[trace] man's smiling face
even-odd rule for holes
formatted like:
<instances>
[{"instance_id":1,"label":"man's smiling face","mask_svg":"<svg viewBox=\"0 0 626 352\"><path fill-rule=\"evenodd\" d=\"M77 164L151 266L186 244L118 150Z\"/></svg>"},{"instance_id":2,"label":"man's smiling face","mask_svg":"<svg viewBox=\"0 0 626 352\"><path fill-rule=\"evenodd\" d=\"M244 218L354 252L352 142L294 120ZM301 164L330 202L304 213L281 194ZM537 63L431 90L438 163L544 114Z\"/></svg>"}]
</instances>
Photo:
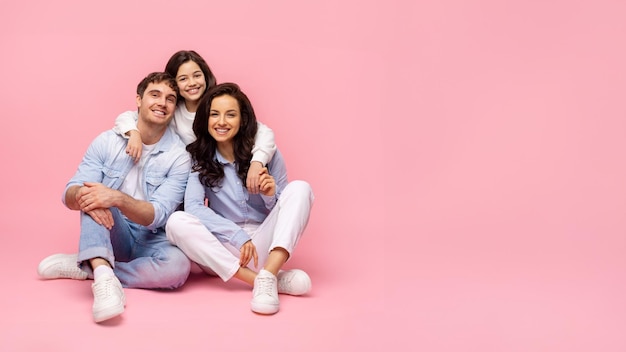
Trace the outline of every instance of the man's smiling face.
<instances>
[{"instance_id":1,"label":"man's smiling face","mask_svg":"<svg viewBox=\"0 0 626 352\"><path fill-rule=\"evenodd\" d=\"M137 104L139 111L139 118L145 122L150 124L167 125L173 115L176 106L177 96L176 92L165 82L160 82L158 83L149 83L142 97L137 96Z\"/></svg>"}]
</instances>

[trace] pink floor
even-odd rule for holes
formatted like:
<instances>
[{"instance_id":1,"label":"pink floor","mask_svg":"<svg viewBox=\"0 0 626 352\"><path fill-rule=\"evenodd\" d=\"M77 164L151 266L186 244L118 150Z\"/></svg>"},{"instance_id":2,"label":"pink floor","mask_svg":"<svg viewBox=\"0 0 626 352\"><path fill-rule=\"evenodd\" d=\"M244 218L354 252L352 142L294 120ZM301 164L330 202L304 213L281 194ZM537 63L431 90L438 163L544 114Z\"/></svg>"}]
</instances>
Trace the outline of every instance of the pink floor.
<instances>
[{"instance_id":1,"label":"pink floor","mask_svg":"<svg viewBox=\"0 0 626 352\"><path fill-rule=\"evenodd\" d=\"M341 247L325 246L333 240L324 222L341 221L331 217L313 221L291 266L307 269L314 283L312 294L304 297L281 296L281 311L273 316L257 316L249 310L250 289L241 283L226 284L195 269L184 288L171 292L127 289L127 309L121 317L102 324L92 323L90 309L92 300L88 281L57 280L44 282L36 276L37 261L52 252L70 252L75 248L73 214L48 201L47 211L39 213L36 221L19 223L19 212L9 210L3 228L8 236L2 249L4 286L0 298L2 313L0 348L4 351L82 351L94 344L97 351L186 350L242 351L254 348L260 351L351 351L356 350L442 351L623 351L626 344L624 335L626 310L623 249L625 240L598 235L593 238L555 238L547 232L529 235L529 241L509 239L531 229L524 225L507 233L491 230L487 233L461 233L461 228L470 225L466 217L461 225L450 224L441 229L432 229L432 236L419 235L406 247L389 243L341 242ZM347 222L335 235L348 233L346 227L354 226L353 236L375 239L379 230ZM441 220L420 218L423 226L428 222Z\"/></svg>"},{"instance_id":2,"label":"pink floor","mask_svg":"<svg viewBox=\"0 0 626 352\"><path fill-rule=\"evenodd\" d=\"M306 246L324 248L323 242L332 240L330 235L320 235L321 221L313 220L292 261L288 265L306 270L313 279L313 290L309 295L301 297L281 296L281 311L273 316L256 315L249 310L250 289L244 284L234 282L226 284L217 278L207 276L195 266L187 283L177 291L159 291L126 289L127 307L122 316L101 324L92 322L90 281L56 280L47 281L38 279L36 268L39 260L51 253L75 251L76 216L53 201L46 204L50 210L39 214L36 222L19 223L20 212L11 213L3 227L10 236L11 246L2 246L3 265L1 271L7 282L0 298L2 313L0 349L4 351L81 351L94 344L97 351L168 350L202 350L239 351L249 349L287 351L350 350L394 343L393 333L387 330L388 324L398 323L388 319L394 303L387 301L382 268L361 268L359 261L343 259L339 254L347 248L331 248L327 251L306 251ZM373 249L355 245L352 249L366 254ZM34 248L22 250L34 241L38 242Z\"/></svg>"}]
</instances>

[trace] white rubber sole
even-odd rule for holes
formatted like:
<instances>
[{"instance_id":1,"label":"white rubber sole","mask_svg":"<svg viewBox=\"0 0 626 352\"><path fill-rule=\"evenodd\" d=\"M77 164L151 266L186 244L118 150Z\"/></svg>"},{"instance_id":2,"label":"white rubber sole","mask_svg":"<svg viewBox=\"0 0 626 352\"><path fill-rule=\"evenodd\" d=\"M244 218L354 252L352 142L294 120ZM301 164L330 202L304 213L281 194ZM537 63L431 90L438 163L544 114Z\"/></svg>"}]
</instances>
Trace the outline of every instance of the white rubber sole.
<instances>
[{"instance_id":1,"label":"white rubber sole","mask_svg":"<svg viewBox=\"0 0 626 352\"><path fill-rule=\"evenodd\" d=\"M99 322L105 321L115 317L123 313L125 308L123 303L121 303L121 304L109 307L107 307L98 311L93 311L93 315L94 321L98 323Z\"/></svg>"},{"instance_id":2,"label":"white rubber sole","mask_svg":"<svg viewBox=\"0 0 626 352\"><path fill-rule=\"evenodd\" d=\"M274 305L272 304L265 304L261 303L251 302L251 310L256 313L260 314L269 315L277 313L279 310L279 304Z\"/></svg>"}]
</instances>

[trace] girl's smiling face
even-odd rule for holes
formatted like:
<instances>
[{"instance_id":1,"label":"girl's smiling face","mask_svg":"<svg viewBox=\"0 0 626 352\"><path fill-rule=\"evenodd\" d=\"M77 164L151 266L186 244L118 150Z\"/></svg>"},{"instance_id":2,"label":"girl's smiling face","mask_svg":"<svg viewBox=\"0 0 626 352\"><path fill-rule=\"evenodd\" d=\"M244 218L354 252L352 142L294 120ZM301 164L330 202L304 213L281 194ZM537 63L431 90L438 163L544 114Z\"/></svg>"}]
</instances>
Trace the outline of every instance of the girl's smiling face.
<instances>
[{"instance_id":1,"label":"girl's smiling face","mask_svg":"<svg viewBox=\"0 0 626 352\"><path fill-rule=\"evenodd\" d=\"M181 95L189 107L189 104L196 105L206 90L206 82L204 74L198 64L193 61L187 61L179 67L176 77L176 81Z\"/></svg>"}]
</instances>

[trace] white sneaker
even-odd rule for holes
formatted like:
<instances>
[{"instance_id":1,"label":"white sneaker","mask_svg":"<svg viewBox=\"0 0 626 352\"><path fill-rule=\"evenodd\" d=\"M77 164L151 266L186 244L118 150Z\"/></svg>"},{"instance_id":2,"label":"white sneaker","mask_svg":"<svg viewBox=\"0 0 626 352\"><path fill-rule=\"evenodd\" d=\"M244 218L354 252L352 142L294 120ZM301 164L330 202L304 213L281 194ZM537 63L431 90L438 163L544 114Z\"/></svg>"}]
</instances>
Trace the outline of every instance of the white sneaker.
<instances>
[{"instance_id":1,"label":"white sneaker","mask_svg":"<svg viewBox=\"0 0 626 352\"><path fill-rule=\"evenodd\" d=\"M92 309L94 321L99 322L112 318L123 313L125 304L125 295L121 283L115 275L109 274L105 274L92 284L92 290L94 297L94 301Z\"/></svg>"},{"instance_id":2,"label":"white sneaker","mask_svg":"<svg viewBox=\"0 0 626 352\"><path fill-rule=\"evenodd\" d=\"M84 280L88 278L88 273L79 268L77 262L78 254L54 254L43 259L38 266L38 273L42 278L49 279L57 279L64 278L80 280Z\"/></svg>"},{"instance_id":3,"label":"white sneaker","mask_svg":"<svg viewBox=\"0 0 626 352\"><path fill-rule=\"evenodd\" d=\"M263 269L258 273L254 281L253 296L251 303L251 310L260 314L273 314L279 311L279 304L277 284L277 278L270 272Z\"/></svg>"},{"instance_id":4,"label":"white sneaker","mask_svg":"<svg viewBox=\"0 0 626 352\"><path fill-rule=\"evenodd\" d=\"M278 293L293 295L303 295L310 292L312 284L311 285L311 280L307 273L302 270L296 269L285 271L279 271L277 278Z\"/></svg>"}]
</instances>

